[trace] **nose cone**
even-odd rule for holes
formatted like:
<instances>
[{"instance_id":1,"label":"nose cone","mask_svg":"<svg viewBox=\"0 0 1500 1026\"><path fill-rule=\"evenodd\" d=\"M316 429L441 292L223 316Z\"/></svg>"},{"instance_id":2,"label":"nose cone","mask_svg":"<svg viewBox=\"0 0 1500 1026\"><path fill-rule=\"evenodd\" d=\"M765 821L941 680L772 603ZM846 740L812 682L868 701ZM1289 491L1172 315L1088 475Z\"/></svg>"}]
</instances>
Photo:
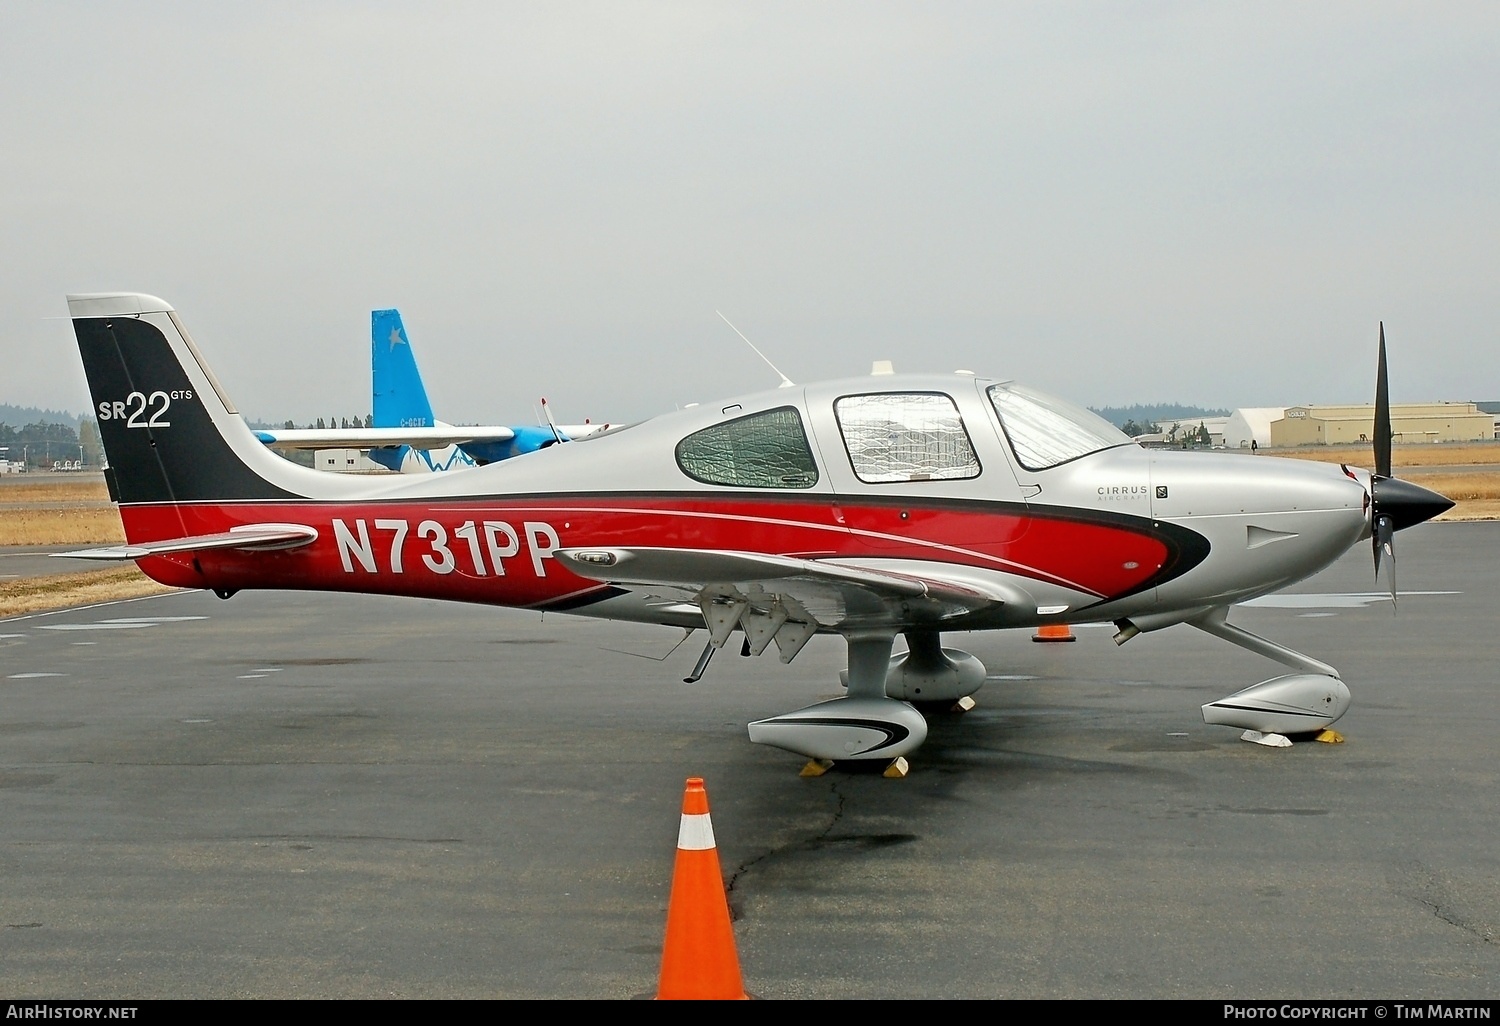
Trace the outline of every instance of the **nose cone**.
<instances>
[{"instance_id":1,"label":"nose cone","mask_svg":"<svg viewBox=\"0 0 1500 1026\"><path fill-rule=\"evenodd\" d=\"M1375 517L1388 516L1398 530L1424 522L1446 511L1456 505L1453 501L1440 494L1402 479L1377 477L1372 481L1373 511Z\"/></svg>"}]
</instances>

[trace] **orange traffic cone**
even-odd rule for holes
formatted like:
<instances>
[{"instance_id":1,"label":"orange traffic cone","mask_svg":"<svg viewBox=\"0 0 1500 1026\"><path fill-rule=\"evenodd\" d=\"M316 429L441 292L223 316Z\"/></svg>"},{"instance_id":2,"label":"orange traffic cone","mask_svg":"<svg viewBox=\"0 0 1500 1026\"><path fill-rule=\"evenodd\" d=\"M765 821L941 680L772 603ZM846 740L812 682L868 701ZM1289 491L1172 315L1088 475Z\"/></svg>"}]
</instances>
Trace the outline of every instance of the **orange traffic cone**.
<instances>
[{"instance_id":1,"label":"orange traffic cone","mask_svg":"<svg viewBox=\"0 0 1500 1026\"><path fill-rule=\"evenodd\" d=\"M1069 624L1047 624L1039 626L1032 639L1035 642L1071 642L1076 641L1076 636L1072 633Z\"/></svg>"},{"instance_id":2,"label":"orange traffic cone","mask_svg":"<svg viewBox=\"0 0 1500 1026\"><path fill-rule=\"evenodd\" d=\"M746 999L710 817L707 795L702 778L693 777L686 781L657 999Z\"/></svg>"}]
</instances>

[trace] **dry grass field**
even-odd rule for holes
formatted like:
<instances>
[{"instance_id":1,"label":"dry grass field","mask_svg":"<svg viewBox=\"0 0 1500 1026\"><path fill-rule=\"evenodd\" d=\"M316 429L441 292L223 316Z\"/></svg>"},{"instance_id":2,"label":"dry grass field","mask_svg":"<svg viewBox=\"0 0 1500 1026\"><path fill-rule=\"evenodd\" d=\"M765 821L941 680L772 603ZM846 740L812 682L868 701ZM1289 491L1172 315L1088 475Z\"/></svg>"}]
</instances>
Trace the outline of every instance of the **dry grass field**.
<instances>
[{"instance_id":1,"label":"dry grass field","mask_svg":"<svg viewBox=\"0 0 1500 1026\"><path fill-rule=\"evenodd\" d=\"M0 480L0 546L57 546L61 548L124 542L120 518L101 479L48 474ZM170 590L150 580L133 564L100 564L100 569L0 581L0 618L38 611L136 597Z\"/></svg>"},{"instance_id":2,"label":"dry grass field","mask_svg":"<svg viewBox=\"0 0 1500 1026\"><path fill-rule=\"evenodd\" d=\"M102 479L96 476L76 477L64 474L31 474L3 480L4 487L0 491L0 505L38 504L55 505L70 503L108 503L107 489Z\"/></svg>"},{"instance_id":3,"label":"dry grass field","mask_svg":"<svg viewBox=\"0 0 1500 1026\"><path fill-rule=\"evenodd\" d=\"M1455 469L1451 471L1436 469L1413 477L1413 481L1455 500L1456 507L1436 519L1444 521L1500 519L1500 442L1484 443L1392 446L1392 465L1398 476L1401 468L1456 468L1491 467L1495 469ZM1369 470L1374 462L1368 445L1315 447L1261 451L1266 455L1344 464Z\"/></svg>"},{"instance_id":4,"label":"dry grass field","mask_svg":"<svg viewBox=\"0 0 1500 1026\"><path fill-rule=\"evenodd\" d=\"M0 480L0 546L84 546L123 543L121 522L101 479L48 474ZM1457 505L1439 520L1500 519L1500 444L1396 446L1393 450L1393 467L1458 468L1451 471L1433 470L1420 474L1420 483L1454 499ZM0 583L0 617L167 591L147 578L133 565L108 565L100 570L59 574ZM1368 468L1371 461L1368 447L1346 447L1269 451L1262 454L1339 463Z\"/></svg>"},{"instance_id":5,"label":"dry grass field","mask_svg":"<svg viewBox=\"0 0 1500 1026\"><path fill-rule=\"evenodd\" d=\"M110 544L124 542L124 538L119 515L112 505L106 504L102 507L65 508L41 506L29 508L13 508L0 503L0 546L57 545L61 546Z\"/></svg>"},{"instance_id":6,"label":"dry grass field","mask_svg":"<svg viewBox=\"0 0 1500 1026\"><path fill-rule=\"evenodd\" d=\"M1393 446L1392 453L1393 469L1404 467L1450 467L1476 465L1500 465L1500 442L1482 442ZM1362 444L1261 450L1261 454L1276 456L1344 464L1370 469L1373 463L1373 454L1370 446Z\"/></svg>"},{"instance_id":7,"label":"dry grass field","mask_svg":"<svg viewBox=\"0 0 1500 1026\"><path fill-rule=\"evenodd\" d=\"M110 502L102 479L91 476L87 479L51 474L5 480L0 488L0 546L73 545L97 545L124 542L124 537L118 513Z\"/></svg>"},{"instance_id":8,"label":"dry grass field","mask_svg":"<svg viewBox=\"0 0 1500 1026\"><path fill-rule=\"evenodd\" d=\"M109 564L106 569L24 578L0 583L0 619L38 611L78 606L168 592L175 590L150 580L132 562L124 565Z\"/></svg>"}]
</instances>

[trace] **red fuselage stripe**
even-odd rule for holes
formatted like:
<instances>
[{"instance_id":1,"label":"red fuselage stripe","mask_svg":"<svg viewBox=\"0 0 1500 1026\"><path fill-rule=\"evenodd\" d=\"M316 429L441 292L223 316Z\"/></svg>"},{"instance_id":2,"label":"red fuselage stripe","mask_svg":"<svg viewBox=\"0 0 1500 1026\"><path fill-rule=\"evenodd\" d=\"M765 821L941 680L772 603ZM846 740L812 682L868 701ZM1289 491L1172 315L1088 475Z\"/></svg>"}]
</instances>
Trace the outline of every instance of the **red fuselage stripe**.
<instances>
[{"instance_id":1,"label":"red fuselage stripe","mask_svg":"<svg viewBox=\"0 0 1500 1026\"><path fill-rule=\"evenodd\" d=\"M374 591L521 606L551 603L597 586L567 571L551 554L555 549L618 546L742 551L815 558L939 560L1058 584L1105 599L1136 591L1161 572L1174 555L1171 545L1149 525L1046 515L1019 507L965 507L732 499L684 499L667 506L658 498L614 498L572 502L544 499L349 503L273 502L126 505L120 511L131 543L222 532L236 526L276 522L309 525L320 532L316 543L286 551L256 552L224 550L150 559L142 565L159 579L185 587L250 587Z\"/></svg>"}]
</instances>

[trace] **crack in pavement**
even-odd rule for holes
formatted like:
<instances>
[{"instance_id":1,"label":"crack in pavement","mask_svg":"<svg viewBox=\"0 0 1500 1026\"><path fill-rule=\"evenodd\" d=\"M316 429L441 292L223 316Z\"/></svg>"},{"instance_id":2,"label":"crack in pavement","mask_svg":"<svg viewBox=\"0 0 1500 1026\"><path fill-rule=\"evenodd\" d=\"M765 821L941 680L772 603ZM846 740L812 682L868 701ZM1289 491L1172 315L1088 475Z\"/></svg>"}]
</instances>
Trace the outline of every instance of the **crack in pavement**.
<instances>
[{"instance_id":1,"label":"crack in pavement","mask_svg":"<svg viewBox=\"0 0 1500 1026\"><path fill-rule=\"evenodd\" d=\"M1420 861L1412 859L1402 870L1404 887L1398 884L1396 891L1428 909L1438 920L1469 934L1487 945L1498 944L1494 928L1465 914L1459 908L1450 888L1441 880L1433 869Z\"/></svg>"},{"instance_id":2,"label":"crack in pavement","mask_svg":"<svg viewBox=\"0 0 1500 1026\"><path fill-rule=\"evenodd\" d=\"M847 798L837 785L837 780L828 779L829 789L836 800L836 804L826 826L821 832L811 837L770 849L758 856L742 863L731 873L726 885L726 896L729 902L731 921L738 921L741 917L740 909L735 899L737 886L741 877L764 862L791 849L803 849L815 846L826 840L843 816Z\"/></svg>"}]
</instances>

